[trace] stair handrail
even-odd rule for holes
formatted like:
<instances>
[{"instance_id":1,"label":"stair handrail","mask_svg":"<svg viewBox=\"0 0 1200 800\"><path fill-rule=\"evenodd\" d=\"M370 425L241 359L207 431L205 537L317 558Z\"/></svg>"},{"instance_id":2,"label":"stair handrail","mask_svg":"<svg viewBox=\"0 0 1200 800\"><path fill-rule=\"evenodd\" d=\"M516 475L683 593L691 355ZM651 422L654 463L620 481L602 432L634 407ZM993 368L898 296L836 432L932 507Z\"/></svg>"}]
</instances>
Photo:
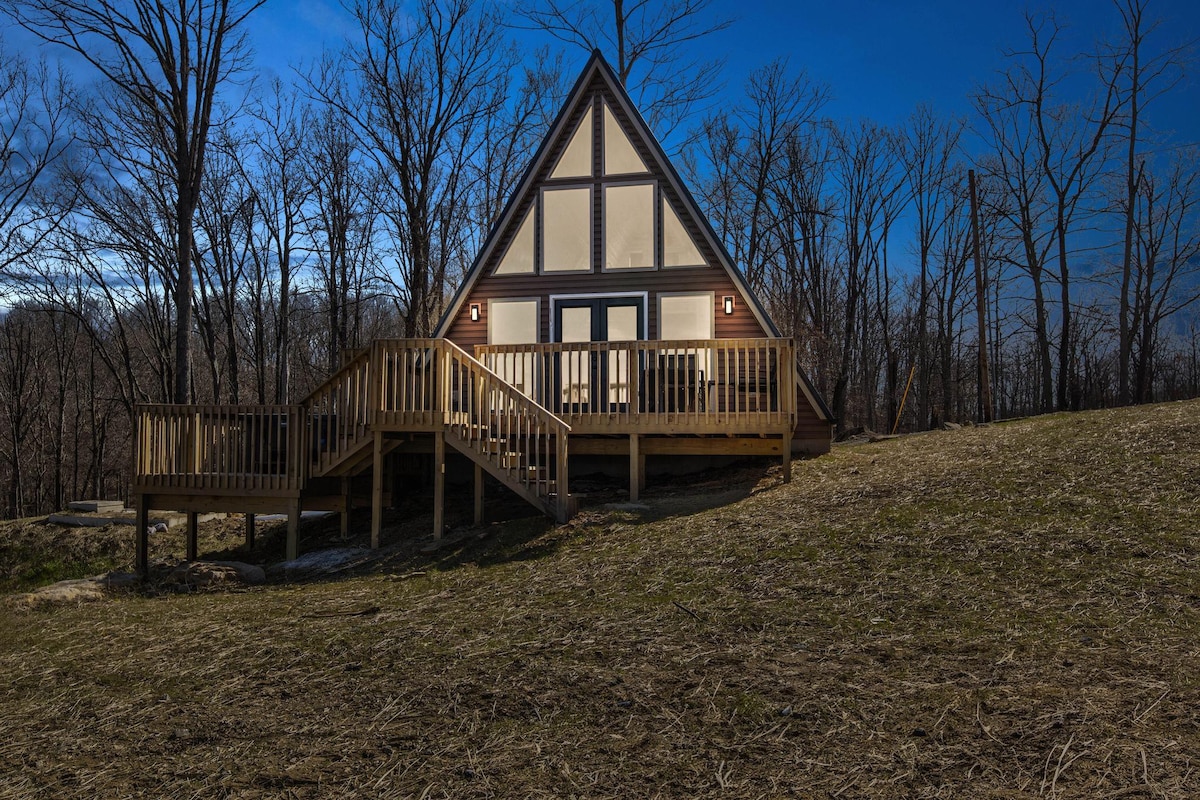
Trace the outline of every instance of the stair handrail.
<instances>
[{"instance_id":1,"label":"stair handrail","mask_svg":"<svg viewBox=\"0 0 1200 800\"><path fill-rule=\"evenodd\" d=\"M304 461L310 472L315 469L319 472L323 465L322 460L326 455L352 452L358 448L370 432L370 426L375 416L377 403L370 390L373 371L371 365L374 348L366 348L344 364L300 402L305 422L305 439L303 445ZM352 425L340 425L342 431L355 431L357 435L350 437L346 447L324 447L315 437L320 434L312 429L316 422L311 415L315 407L323 398L332 398L359 371L365 371L365 384L363 398L365 402L365 419ZM338 421L326 418L325 425L331 426ZM331 437L328 441L341 441L340 437ZM360 427L364 427L364 432L357 432Z\"/></svg>"},{"instance_id":2,"label":"stair handrail","mask_svg":"<svg viewBox=\"0 0 1200 800\"><path fill-rule=\"evenodd\" d=\"M540 468L549 466L549 450L551 438L554 446L555 478L555 513L560 522L566 522L569 505L567 488L568 436L572 428L567 422L517 389L505 379L449 340L441 340L439 346L445 359L441 387L445 427L463 440L464 444L490 464L494 474L506 473L512 481L513 465L506 465L503 453L490 453L485 441L490 438L493 423L519 426L516 431L509 429L506 434L524 442L525 450L519 451L530 462L524 466L518 465L515 482L536 495L549 506L551 498L548 479L530 479L530 471L536 476ZM487 419L485 410L495 415L493 392L499 393L503 402L530 415L535 420L531 429L524 430L510 418ZM455 406L455 361L466 369L470 384L458 387L460 404ZM463 412L461 401L466 398L466 417L457 416ZM543 439L546 452L541 451Z\"/></svg>"}]
</instances>

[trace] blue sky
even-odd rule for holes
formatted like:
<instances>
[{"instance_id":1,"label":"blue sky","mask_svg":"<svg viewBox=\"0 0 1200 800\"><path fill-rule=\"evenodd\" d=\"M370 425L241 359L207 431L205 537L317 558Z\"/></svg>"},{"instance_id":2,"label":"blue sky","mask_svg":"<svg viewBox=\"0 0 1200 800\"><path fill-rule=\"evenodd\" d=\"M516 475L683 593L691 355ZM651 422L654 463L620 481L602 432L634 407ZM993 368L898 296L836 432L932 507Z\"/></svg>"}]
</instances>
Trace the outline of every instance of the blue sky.
<instances>
[{"instance_id":1,"label":"blue sky","mask_svg":"<svg viewBox=\"0 0 1200 800\"><path fill-rule=\"evenodd\" d=\"M834 99L825 111L837 121L867 117L886 125L902 122L919 103L928 103L941 114L969 114L969 95L978 83L988 81L1004 65L1003 50L1025 45L1024 11L1053 10L1066 27L1063 52L1083 51L1107 35L1118 34L1119 17L1109 0L1056 0L1052 2L974 2L970 0L840 0L829 2L768 2L761 0L714 0L715 12L737 18L732 27L706 40L706 46L727 58L724 95L730 103L739 100L746 77L756 68L778 57L787 57L792 67L829 86ZM315 58L324 46L337 47L354 28L353 22L336 0L270 0L253 21L250 30L262 69L287 75L289 65ZM1150 110L1150 122L1163 131L1173 130L1175 143L1200 143L1200 78L1193 74L1168 98L1158 101ZM1200 39L1200 4L1194 0L1152 0L1150 16L1164 21L1151 45L1175 45ZM580 49L568 52L571 68L583 65L588 53Z\"/></svg>"}]
</instances>

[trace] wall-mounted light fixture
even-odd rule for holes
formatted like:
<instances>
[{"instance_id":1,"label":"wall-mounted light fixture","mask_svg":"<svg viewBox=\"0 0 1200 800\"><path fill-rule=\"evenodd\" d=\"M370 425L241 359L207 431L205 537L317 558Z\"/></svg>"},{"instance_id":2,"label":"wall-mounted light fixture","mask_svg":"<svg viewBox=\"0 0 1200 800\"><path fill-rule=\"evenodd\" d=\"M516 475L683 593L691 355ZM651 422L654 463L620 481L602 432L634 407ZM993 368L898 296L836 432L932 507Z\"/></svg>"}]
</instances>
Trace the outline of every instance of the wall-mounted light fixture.
<instances>
[{"instance_id":1,"label":"wall-mounted light fixture","mask_svg":"<svg viewBox=\"0 0 1200 800\"><path fill-rule=\"evenodd\" d=\"M723 299L724 314L731 315L734 311L734 296L724 296Z\"/></svg>"},{"instance_id":2,"label":"wall-mounted light fixture","mask_svg":"<svg viewBox=\"0 0 1200 800\"><path fill-rule=\"evenodd\" d=\"M470 306L470 318L472 322L477 322L480 320L481 312L481 308L479 303L472 303Z\"/></svg>"}]
</instances>

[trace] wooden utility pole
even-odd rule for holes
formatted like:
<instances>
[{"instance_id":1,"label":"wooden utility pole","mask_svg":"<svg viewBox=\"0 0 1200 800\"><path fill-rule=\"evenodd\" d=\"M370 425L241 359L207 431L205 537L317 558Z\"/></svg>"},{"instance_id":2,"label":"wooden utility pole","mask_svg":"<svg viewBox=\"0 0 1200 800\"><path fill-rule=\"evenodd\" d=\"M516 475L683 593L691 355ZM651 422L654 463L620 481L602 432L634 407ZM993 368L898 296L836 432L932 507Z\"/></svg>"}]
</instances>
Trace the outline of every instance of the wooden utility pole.
<instances>
[{"instance_id":1,"label":"wooden utility pole","mask_svg":"<svg viewBox=\"0 0 1200 800\"><path fill-rule=\"evenodd\" d=\"M973 169L968 171L969 183L974 266L975 270L978 351L979 417L981 422L993 422L993 411L987 350L986 327L986 303L985 282L982 269L979 230L978 208L975 173Z\"/></svg>"}]
</instances>

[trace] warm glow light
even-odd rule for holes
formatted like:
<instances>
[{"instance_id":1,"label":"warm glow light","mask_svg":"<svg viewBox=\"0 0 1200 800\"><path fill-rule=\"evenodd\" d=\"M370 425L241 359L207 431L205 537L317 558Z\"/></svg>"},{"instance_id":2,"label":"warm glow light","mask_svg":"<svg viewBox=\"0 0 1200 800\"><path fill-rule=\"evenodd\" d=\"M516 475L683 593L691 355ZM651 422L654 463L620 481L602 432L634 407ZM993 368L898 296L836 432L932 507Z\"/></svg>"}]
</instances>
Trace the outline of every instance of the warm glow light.
<instances>
[{"instance_id":1,"label":"warm glow light","mask_svg":"<svg viewBox=\"0 0 1200 800\"><path fill-rule=\"evenodd\" d=\"M480 319L480 304L476 303L470 304L470 317L472 322L478 322Z\"/></svg>"},{"instance_id":2,"label":"warm glow light","mask_svg":"<svg viewBox=\"0 0 1200 800\"><path fill-rule=\"evenodd\" d=\"M726 296L723 298L724 308L724 312L728 315L733 313L734 307L734 298L731 296Z\"/></svg>"}]
</instances>

